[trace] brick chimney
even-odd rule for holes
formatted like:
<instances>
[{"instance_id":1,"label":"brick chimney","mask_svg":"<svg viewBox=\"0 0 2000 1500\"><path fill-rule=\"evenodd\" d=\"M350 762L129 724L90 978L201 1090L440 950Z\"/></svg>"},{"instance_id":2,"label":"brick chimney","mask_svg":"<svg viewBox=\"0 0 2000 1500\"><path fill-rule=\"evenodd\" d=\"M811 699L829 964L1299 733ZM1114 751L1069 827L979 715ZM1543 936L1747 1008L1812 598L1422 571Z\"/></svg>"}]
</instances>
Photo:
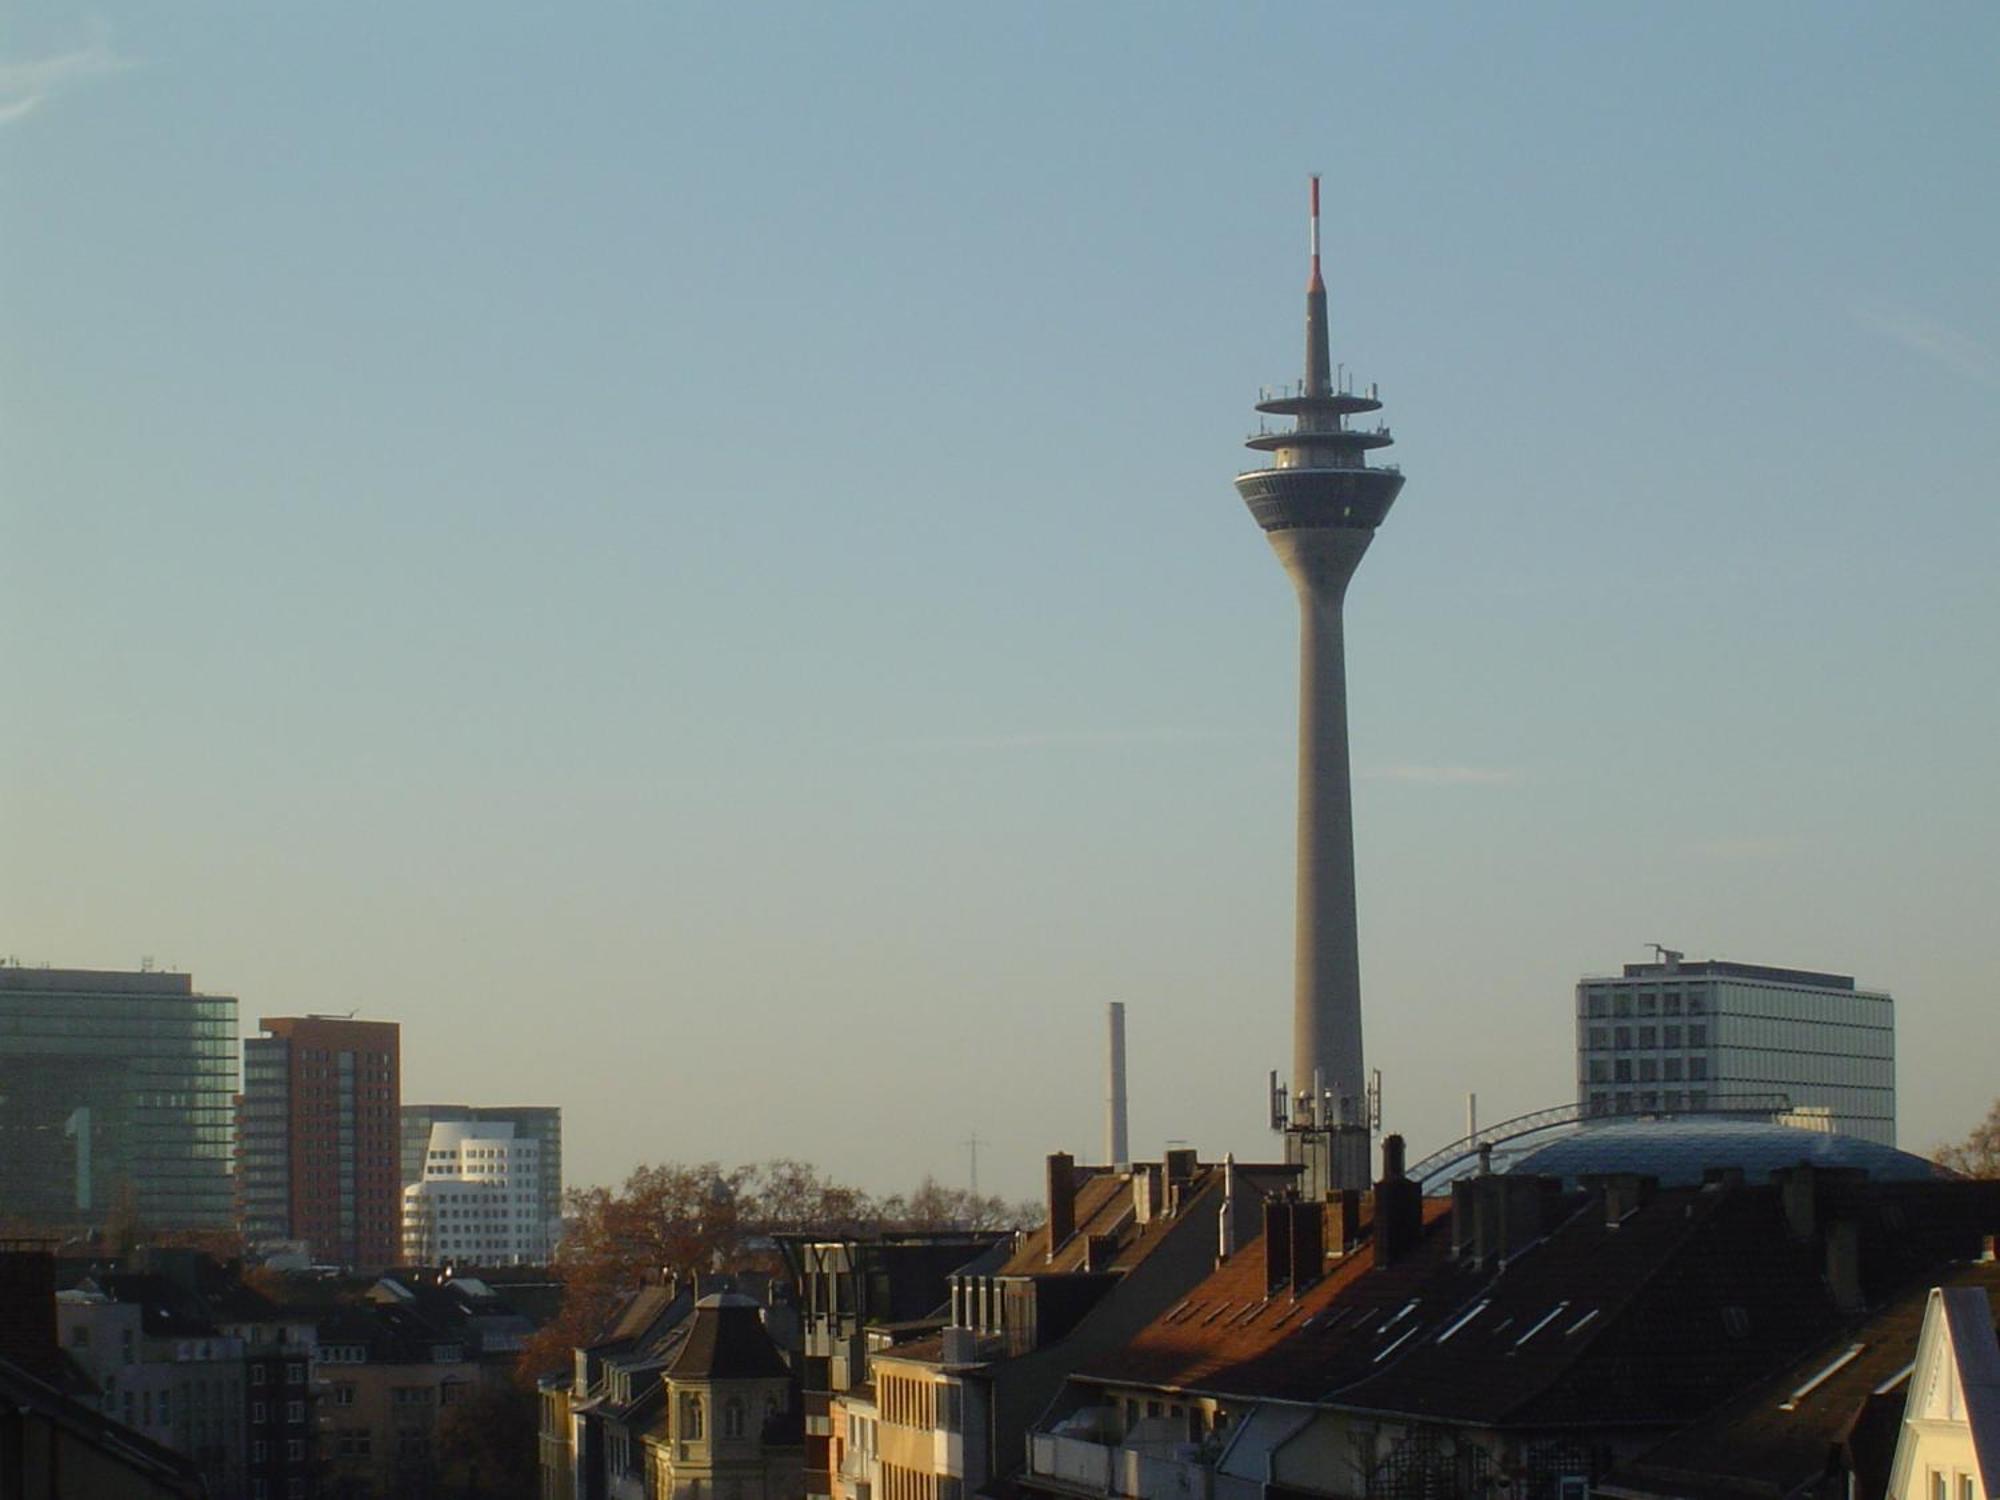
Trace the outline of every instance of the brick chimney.
<instances>
[{"instance_id":1,"label":"brick chimney","mask_svg":"<svg viewBox=\"0 0 2000 1500\"><path fill-rule=\"evenodd\" d=\"M1265 1263L1266 1296L1272 1295L1290 1283L1292 1275L1292 1252L1291 1221L1295 1204L1291 1198L1275 1197L1265 1201L1264 1209L1264 1229L1262 1240Z\"/></svg>"},{"instance_id":2,"label":"brick chimney","mask_svg":"<svg viewBox=\"0 0 2000 1500\"><path fill-rule=\"evenodd\" d=\"M1323 1273L1325 1260L1324 1232L1327 1206L1316 1202L1298 1202L1293 1204L1290 1219L1291 1247L1289 1257L1294 1295L1318 1280Z\"/></svg>"},{"instance_id":3,"label":"brick chimney","mask_svg":"<svg viewBox=\"0 0 2000 1500\"><path fill-rule=\"evenodd\" d=\"M1075 1231L1075 1197L1074 1158L1066 1152L1056 1152L1047 1156L1046 1171L1048 1211L1048 1254L1051 1259Z\"/></svg>"},{"instance_id":4,"label":"brick chimney","mask_svg":"<svg viewBox=\"0 0 2000 1500\"><path fill-rule=\"evenodd\" d=\"M1385 1137L1383 1145L1383 1178L1374 1185L1373 1260L1377 1269L1394 1264L1416 1247L1422 1236L1422 1189L1405 1174L1405 1142L1399 1133Z\"/></svg>"},{"instance_id":5,"label":"brick chimney","mask_svg":"<svg viewBox=\"0 0 2000 1500\"><path fill-rule=\"evenodd\" d=\"M1345 1255L1352 1252L1361 1240L1361 1195L1358 1189L1342 1189L1326 1206L1327 1231L1326 1235L1327 1249L1332 1253Z\"/></svg>"}]
</instances>

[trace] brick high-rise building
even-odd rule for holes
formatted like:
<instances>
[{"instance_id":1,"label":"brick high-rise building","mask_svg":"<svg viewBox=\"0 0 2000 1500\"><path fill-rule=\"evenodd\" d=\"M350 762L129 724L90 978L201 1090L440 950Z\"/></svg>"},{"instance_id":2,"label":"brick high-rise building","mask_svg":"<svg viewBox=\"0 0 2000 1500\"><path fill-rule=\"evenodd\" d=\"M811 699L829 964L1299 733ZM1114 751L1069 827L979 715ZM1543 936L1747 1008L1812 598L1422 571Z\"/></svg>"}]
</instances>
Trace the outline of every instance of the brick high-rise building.
<instances>
[{"instance_id":1,"label":"brick high-rise building","mask_svg":"<svg viewBox=\"0 0 2000 1500\"><path fill-rule=\"evenodd\" d=\"M298 1241L315 1261L376 1269L400 1263L401 1218L399 1025L392 1023L311 1016L260 1019L263 1036L246 1039L240 1127L239 1182L244 1234L253 1244Z\"/></svg>"}]
</instances>

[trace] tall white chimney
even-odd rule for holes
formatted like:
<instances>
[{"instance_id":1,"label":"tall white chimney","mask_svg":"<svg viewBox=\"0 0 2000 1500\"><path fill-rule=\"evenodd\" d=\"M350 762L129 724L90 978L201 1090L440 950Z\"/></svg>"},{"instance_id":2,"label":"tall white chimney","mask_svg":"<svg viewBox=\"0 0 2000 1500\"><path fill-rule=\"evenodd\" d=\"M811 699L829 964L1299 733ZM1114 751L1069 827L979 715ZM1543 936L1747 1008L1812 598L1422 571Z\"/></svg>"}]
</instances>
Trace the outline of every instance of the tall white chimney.
<instances>
[{"instance_id":1,"label":"tall white chimney","mask_svg":"<svg viewBox=\"0 0 2000 1500\"><path fill-rule=\"evenodd\" d=\"M1118 1169L1130 1166L1127 1106L1125 1029L1125 1005L1121 1002L1110 1002L1108 1008L1108 1060L1106 1135L1106 1156L1108 1164Z\"/></svg>"}]
</instances>

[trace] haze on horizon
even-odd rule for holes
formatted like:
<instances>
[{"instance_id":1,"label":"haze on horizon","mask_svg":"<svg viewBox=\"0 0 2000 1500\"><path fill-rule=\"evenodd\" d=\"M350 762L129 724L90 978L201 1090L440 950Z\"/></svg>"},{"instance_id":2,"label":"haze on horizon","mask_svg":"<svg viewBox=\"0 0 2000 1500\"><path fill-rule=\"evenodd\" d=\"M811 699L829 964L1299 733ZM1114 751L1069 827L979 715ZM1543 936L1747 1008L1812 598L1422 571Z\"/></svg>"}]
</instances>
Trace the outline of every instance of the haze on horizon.
<instances>
[{"instance_id":1,"label":"haze on horizon","mask_svg":"<svg viewBox=\"0 0 2000 1500\"><path fill-rule=\"evenodd\" d=\"M571 1181L613 1181L642 1161L798 1157L878 1192L964 1177L976 1129L982 1190L1028 1196L1046 1150L1099 1154L1104 1003L1128 1003L1133 1147L1268 1156L1262 1091L1289 1038L1296 628L1290 591L1232 490L1258 387L1298 378L1306 174L1324 172L1334 358L1381 388L1409 482L1347 601L1363 989L1370 1063L1385 1073L1386 1121L1420 1152L1460 1132L1468 1090L1488 1120L1573 1098L1571 985L1666 944L1703 956L1845 971L1898 997L1902 1145L1962 1138L1995 1096L2000 593L1994 587L2000 391L2000 13L1989 6L1357 9L924 8L160 7L23 3L0 41L0 640L0 953L68 967L178 966L257 1016L352 1010L402 1022L405 1099L562 1105Z\"/></svg>"}]
</instances>

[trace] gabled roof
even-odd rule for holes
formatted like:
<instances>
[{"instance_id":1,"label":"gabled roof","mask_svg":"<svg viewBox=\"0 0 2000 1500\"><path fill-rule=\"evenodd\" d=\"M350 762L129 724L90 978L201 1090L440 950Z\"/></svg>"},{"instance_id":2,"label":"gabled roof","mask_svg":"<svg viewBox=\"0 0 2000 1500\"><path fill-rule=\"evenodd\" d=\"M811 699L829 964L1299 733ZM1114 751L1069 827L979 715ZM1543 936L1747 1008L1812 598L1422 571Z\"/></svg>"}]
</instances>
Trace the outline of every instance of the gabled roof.
<instances>
[{"instance_id":1,"label":"gabled roof","mask_svg":"<svg viewBox=\"0 0 2000 1500\"><path fill-rule=\"evenodd\" d=\"M1048 1223L1022 1236L1012 1255L993 1274L1002 1278L1076 1274L1086 1272L1091 1238L1107 1236L1113 1240L1112 1254L1096 1269L1112 1272L1128 1272L1151 1254L1201 1197L1220 1187L1224 1169L1217 1163L1203 1163L1181 1187L1178 1213L1168 1213L1164 1191L1146 1223L1139 1223L1134 1182L1139 1171L1096 1170L1078 1184L1074 1199L1074 1232L1050 1253ZM1234 1167L1239 1191L1253 1196L1262 1191L1279 1192L1297 1177L1296 1167L1238 1164Z\"/></svg>"},{"instance_id":2,"label":"gabled roof","mask_svg":"<svg viewBox=\"0 0 2000 1500\"><path fill-rule=\"evenodd\" d=\"M1397 1414L1444 1422L1510 1427L1683 1422L1818 1337L1838 1320L1812 1245L1791 1239L1773 1189L1668 1190L1611 1223L1599 1198L1570 1199L1545 1235L1494 1271L1453 1256L1449 1204L1427 1200L1421 1242L1402 1260L1377 1270L1368 1246L1329 1263L1317 1283L1267 1296L1261 1235L1120 1351L1085 1365L1078 1378L1102 1384L1136 1384Z\"/></svg>"},{"instance_id":3,"label":"gabled roof","mask_svg":"<svg viewBox=\"0 0 2000 1500\"><path fill-rule=\"evenodd\" d=\"M1978 1469L1979 1493L1985 1497L2000 1496L2000 1336L1996 1336L1993 1305L1982 1287L1934 1287L1929 1293L1910 1382L1903 1429L1892 1471L1892 1492L1909 1492L1916 1446L1923 1428L1947 1424L1967 1428Z\"/></svg>"}]
</instances>

